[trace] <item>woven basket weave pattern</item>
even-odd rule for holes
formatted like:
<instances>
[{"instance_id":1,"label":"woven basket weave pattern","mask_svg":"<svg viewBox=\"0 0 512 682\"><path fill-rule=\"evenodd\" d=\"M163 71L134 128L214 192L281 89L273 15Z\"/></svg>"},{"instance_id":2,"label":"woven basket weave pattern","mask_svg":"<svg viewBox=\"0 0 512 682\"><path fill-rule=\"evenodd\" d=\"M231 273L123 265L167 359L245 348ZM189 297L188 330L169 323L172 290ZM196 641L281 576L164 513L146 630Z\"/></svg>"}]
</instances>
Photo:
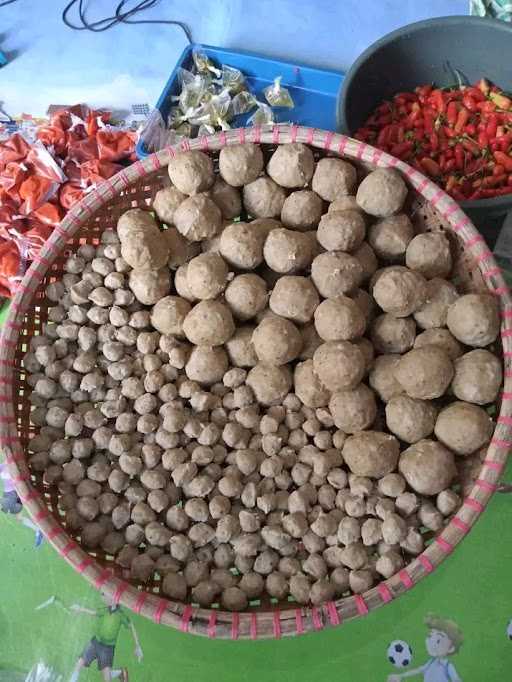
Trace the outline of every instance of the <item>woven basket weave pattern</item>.
<instances>
[{"instance_id":1,"label":"woven basket weave pattern","mask_svg":"<svg viewBox=\"0 0 512 682\"><path fill-rule=\"evenodd\" d=\"M379 150L341 135L295 126L277 125L235 130L182 143L180 147L168 148L132 165L101 185L68 213L27 273L12 303L0 343L0 442L19 495L28 511L60 554L95 587L106 592L123 605L157 622L195 634L226 639L278 637L319 630L365 614L398 597L435 569L465 536L480 515L494 491L512 442L512 302L503 278L483 239L454 201L415 169ZM47 306L43 292L48 282L61 274L64 257L83 243L98 243L102 230L116 227L118 217L129 208L148 204L164 182L166 164L179 150L200 149L216 154L223 146L247 142L274 145L296 141L311 145L316 155L338 154L364 167L395 167L416 192L415 222L420 229L451 229L460 253L456 275L461 290L488 289L499 298L502 316L501 337L505 377L500 410L495 431L474 487L455 516L424 552L396 575L362 595L343 598L319 607L299 607L294 603L273 605L269 601L246 613L237 614L214 609L204 609L169 601L159 596L159 583L156 579L144 591L126 582L112 558L96 552L86 553L63 527L56 490L43 487L42 478L29 473L25 458L26 444L35 431L29 420L30 406L21 361L30 340L46 320Z\"/></svg>"}]
</instances>

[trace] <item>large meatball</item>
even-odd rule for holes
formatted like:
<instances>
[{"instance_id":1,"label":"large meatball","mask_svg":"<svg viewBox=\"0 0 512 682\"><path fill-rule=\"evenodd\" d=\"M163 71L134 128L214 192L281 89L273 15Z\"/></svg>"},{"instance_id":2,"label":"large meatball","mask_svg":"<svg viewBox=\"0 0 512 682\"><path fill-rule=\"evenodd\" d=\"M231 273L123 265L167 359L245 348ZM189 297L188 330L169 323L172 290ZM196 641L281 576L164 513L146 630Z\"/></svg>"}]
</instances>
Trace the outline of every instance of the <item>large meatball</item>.
<instances>
[{"instance_id":1,"label":"large meatball","mask_svg":"<svg viewBox=\"0 0 512 682\"><path fill-rule=\"evenodd\" d=\"M355 168L349 163L341 159L328 157L321 159L317 164L316 168L312 181L312 189L326 201L332 202L341 196L352 194L356 184L357 178L357 174Z\"/></svg>"},{"instance_id":2,"label":"large meatball","mask_svg":"<svg viewBox=\"0 0 512 682\"><path fill-rule=\"evenodd\" d=\"M316 309L314 315L316 329L320 337L326 341L339 341L337 340L349 341L358 338L364 333L366 325L366 320L364 315L359 306L351 299L346 296L341 295L334 298L324 300Z\"/></svg>"},{"instance_id":3,"label":"large meatball","mask_svg":"<svg viewBox=\"0 0 512 682\"><path fill-rule=\"evenodd\" d=\"M387 402L395 397L404 393L404 389L395 378L394 374L401 357L399 354L386 354L376 357L369 374L369 381L370 385L379 396L383 402Z\"/></svg>"},{"instance_id":4,"label":"large meatball","mask_svg":"<svg viewBox=\"0 0 512 682\"><path fill-rule=\"evenodd\" d=\"M491 403L496 400L502 381L502 368L500 360L494 355L488 351L479 349L467 353L456 359L454 364L455 370L452 385L453 392L458 399L480 405Z\"/></svg>"},{"instance_id":5,"label":"large meatball","mask_svg":"<svg viewBox=\"0 0 512 682\"><path fill-rule=\"evenodd\" d=\"M248 374L246 382L252 389L256 398L259 403L267 406L274 405L280 405L290 390L292 383L292 376L288 367L268 365L260 363L251 369Z\"/></svg>"},{"instance_id":6,"label":"large meatball","mask_svg":"<svg viewBox=\"0 0 512 682\"><path fill-rule=\"evenodd\" d=\"M277 183L283 187L290 188L299 188L307 186L313 175L314 167L315 167L313 154L310 148L301 143L290 143L279 145L270 160L267 167L267 171L270 177Z\"/></svg>"},{"instance_id":7,"label":"large meatball","mask_svg":"<svg viewBox=\"0 0 512 682\"><path fill-rule=\"evenodd\" d=\"M295 392L305 406L312 408L319 408L327 405L329 401L330 393L315 373L312 360L309 359L304 362L297 364L294 373L294 386Z\"/></svg>"},{"instance_id":8,"label":"large meatball","mask_svg":"<svg viewBox=\"0 0 512 682\"><path fill-rule=\"evenodd\" d=\"M322 253L314 258L311 267L311 278L321 295L326 298L337 296L341 294L350 292L357 288L363 281L364 273L360 262L355 256L338 251Z\"/></svg>"},{"instance_id":9,"label":"large meatball","mask_svg":"<svg viewBox=\"0 0 512 682\"><path fill-rule=\"evenodd\" d=\"M240 187L250 183L257 179L263 170L264 161L261 149L258 145L248 143L240 145L234 145L222 148L219 155L219 171L222 177L228 184L236 187Z\"/></svg>"},{"instance_id":10,"label":"large meatball","mask_svg":"<svg viewBox=\"0 0 512 682\"><path fill-rule=\"evenodd\" d=\"M263 246L266 236L263 230L257 229L253 223L238 222L227 226L223 231L220 238L220 252L227 262L234 267L241 269L253 269L260 265L263 261Z\"/></svg>"},{"instance_id":11,"label":"large meatball","mask_svg":"<svg viewBox=\"0 0 512 682\"><path fill-rule=\"evenodd\" d=\"M414 317L417 323L421 328L426 329L441 327L446 326L448 308L457 300L459 296L455 287L452 283L440 278L435 277L427 281L426 286L426 297L424 302L414 313Z\"/></svg>"},{"instance_id":12,"label":"large meatball","mask_svg":"<svg viewBox=\"0 0 512 682\"><path fill-rule=\"evenodd\" d=\"M402 260L408 246L414 236L414 229L409 217L403 214L393 215L380 220L370 227L368 237L368 241L378 257L384 260L393 262Z\"/></svg>"},{"instance_id":13,"label":"large meatball","mask_svg":"<svg viewBox=\"0 0 512 682\"><path fill-rule=\"evenodd\" d=\"M186 195L181 192L175 187L171 186L163 188L157 192L153 201L153 208L158 217L161 221L170 225L174 225L174 213L181 203L186 199Z\"/></svg>"},{"instance_id":14,"label":"large meatball","mask_svg":"<svg viewBox=\"0 0 512 682\"><path fill-rule=\"evenodd\" d=\"M313 284L309 278L300 276L283 276L276 283L270 297L269 304L270 309L276 314L289 319L298 324L304 324L310 321L316 308L319 304L319 296Z\"/></svg>"},{"instance_id":15,"label":"large meatball","mask_svg":"<svg viewBox=\"0 0 512 682\"><path fill-rule=\"evenodd\" d=\"M358 476L362 476L370 478L381 478L395 470L399 455L399 444L397 439L392 435L376 431L361 431L347 438L342 451L343 457L351 472Z\"/></svg>"},{"instance_id":16,"label":"large meatball","mask_svg":"<svg viewBox=\"0 0 512 682\"><path fill-rule=\"evenodd\" d=\"M402 208L407 194L407 186L399 173L393 169L385 169L381 168L372 172L363 179L357 191L356 198L359 205L365 212L371 215L379 217L387 217L399 212Z\"/></svg>"},{"instance_id":17,"label":"large meatball","mask_svg":"<svg viewBox=\"0 0 512 682\"><path fill-rule=\"evenodd\" d=\"M179 153L169 161L168 169L169 177L178 190L184 194L191 195L202 192L210 188L214 181L214 173L212 159L207 155L200 151L194 150L187 152Z\"/></svg>"},{"instance_id":18,"label":"large meatball","mask_svg":"<svg viewBox=\"0 0 512 682\"><path fill-rule=\"evenodd\" d=\"M217 178L212 188L209 192L209 195L220 209L223 217L226 220L231 220L240 216L242 205L241 195L238 189L233 187L220 178Z\"/></svg>"},{"instance_id":19,"label":"large meatball","mask_svg":"<svg viewBox=\"0 0 512 682\"><path fill-rule=\"evenodd\" d=\"M252 341L259 361L266 364L280 366L292 361L299 356L302 345L302 338L300 333L296 326L289 320L275 315L263 319L253 333Z\"/></svg>"},{"instance_id":20,"label":"large meatball","mask_svg":"<svg viewBox=\"0 0 512 682\"><path fill-rule=\"evenodd\" d=\"M187 280L188 288L192 295L196 299L214 299L225 289L228 277L228 269L225 262L221 256L216 253L206 253L197 256L188 262L187 273Z\"/></svg>"},{"instance_id":21,"label":"large meatball","mask_svg":"<svg viewBox=\"0 0 512 682\"><path fill-rule=\"evenodd\" d=\"M390 314L384 314L379 316L374 320L371 331L371 337L376 350L381 353L403 353L411 349L413 346L416 334L416 327L414 321L411 317L402 318L398 318Z\"/></svg>"},{"instance_id":22,"label":"large meatball","mask_svg":"<svg viewBox=\"0 0 512 682\"><path fill-rule=\"evenodd\" d=\"M190 197L182 202L174 214L174 220L177 230L190 241L200 241L213 238L220 230L222 225L222 215L220 210L210 197L205 194L200 194Z\"/></svg>"},{"instance_id":23,"label":"large meatball","mask_svg":"<svg viewBox=\"0 0 512 682\"><path fill-rule=\"evenodd\" d=\"M425 438L431 434L434 428L437 412L433 404L427 401L415 399L405 395L397 395L387 402L385 413L388 429L400 439L408 443L413 443Z\"/></svg>"},{"instance_id":24,"label":"large meatball","mask_svg":"<svg viewBox=\"0 0 512 682\"><path fill-rule=\"evenodd\" d=\"M243 201L246 211L252 216L256 218L275 218L280 216L286 196L285 190L270 178L264 176L257 179L250 183L245 185L243 191Z\"/></svg>"},{"instance_id":25,"label":"large meatball","mask_svg":"<svg viewBox=\"0 0 512 682\"><path fill-rule=\"evenodd\" d=\"M247 320L255 316L265 308L268 298L268 293L265 281L257 275L252 273L246 273L237 276L229 283L225 291L225 300L232 312L234 316L240 320Z\"/></svg>"},{"instance_id":26,"label":"large meatball","mask_svg":"<svg viewBox=\"0 0 512 682\"><path fill-rule=\"evenodd\" d=\"M448 277L452 269L452 259L450 249L450 244L446 236L441 232L432 232L416 235L408 245L406 253L406 265L413 270L420 272L425 278L430 279L434 277Z\"/></svg>"},{"instance_id":27,"label":"large meatball","mask_svg":"<svg viewBox=\"0 0 512 682\"><path fill-rule=\"evenodd\" d=\"M296 272L309 267L313 258L313 252L312 243L308 234L282 228L272 230L265 241L263 249L263 253L265 261L270 268L275 272L286 274Z\"/></svg>"},{"instance_id":28,"label":"large meatball","mask_svg":"<svg viewBox=\"0 0 512 682\"><path fill-rule=\"evenodd\" d=\"M286 227L302 231L306 231L315 228L318 224L322 215L323 209L323 204L322 200L315 192L308 190L301 190L293 192L285 199L281 214L281 221Z\"/></svg>"},{"instance_id":29,"label":"large meatball","mask_svg":"<svg viewBox=\"0 0 512 682\"><path fill-rule=\"evenodd\" d=\"M386 312L390 313L396 317L408 317L424 303L426 295L426 282L421 274L399 266L394 266L383 270L373 286L373 295L378 305Z\"/></svg>"},{"instance_id":30,"label":"large meatball","mask_svg":"<svg viewBox=\"0 0 512 682\"><path fill-rule=\"evenodd\" d=\"M451 305L447 314L447 325L450 331L458 340L467 345L478 347L484 347L496 340L500 330L500 323L499 306L494 296L489 294L468 294L462 296Z\"/></svg>"},{"instance_id":31,"label":"large meatball","mask_svg":"<svg viewBox=\"0 0 512 682\"><path fill-rule=\"evenodd\" d=\"M156 330L165 335L183 336L183 324L186 317L189 313L191 309L190 303L184 299L176 296L168 296L158 301L151 311L151 323Z\"/></svg>"},{"instance_id":32,"label":"large meatball","mask_svg":"<svg viewBox=\"0 0 512 682\"><path fill-rule=\"evenodd\" d=\"M188 340L197 345L212 346L221 345L227 341L233 334L235 327L231 313L228 307L219 301L211 300L204 300L195 305L186 317L183 323L183 331Z\"/></svg>"},{"instance_id":33,"label":"large meatball","mask_svg":"<svg viewBox=\"0 0 512 682\"><path fill-rule=\"evenodd\" d=\"M129 286L138 301L146 305L153 305L168 294L171 286L169 272L167 268L163 268L159 270L148 270L138 271L134 270L130 273L129 280Z\"/></svg>"},{"instance_id":34,"label":"large meatball","mask_svg":"<svg viewBox=\"0 0 512 682\"><path fill-rule=\"evenodd\" d=\"M323 385L328 389L332 391L351 389L359 384L364 375L366 366L362 351L354 344L344 341L331 341L320 345L313 354L314 369Z\"/></svg>"},{"instance_id":35,"label":"large meatball","mask_svg":"<svg viewBox=\"0 0 512 682\"><path fill-rule=\"evenodd\" d=\"M454 375L454 370L452 362L446 352L435 346L426 346L409 351L401 358L395 370L395 377L410 397L427 400L437 398L443 395L448 387Z\"/></svg>"},{"instance_id":36,"label":"large meatball","mask_svg":"<svg viewBox=\"0 0 512 682\"><path fill-rule=\"evenodd\" d=\"M459 401L449 405L440 412L435 423L435 434L440 441L457 454L463 456L472 454L488 442L492 435L494 426L493 422L485 410L475 405Z\"/></svg>"},{"instance_id":37,"label":"large meatball","mask_svg":"<svg viewBox=\"0 0 512 682\"><path fill-rule=\"evenodd\" d=\"M364 430L370 427L375 420L377 412L377 407L374 392L364 384L360 384L354 389L333 393L329 402L329 408L335 424L337 428L347 433L353 433Z\"/></svg>"},{"instance_id":38,"label":"large meatball","mask_svg":"<svg viewBox=\"0 0 512 682\"><path fill-rule=\"evenodd\" d=\"M449 486L457 472L452 452L439 442L426 439L418 442L408 448L401 454L399 462L399 470L413 490L422 495L436 495Z\"/></svg>"},{"instance_id":39,"label":"large meatball","mask_svg":"<svg viewBox=\"0 0 512 682\"><path fill-rule=\"evenodd\" d=\"M317 235L318 242L328 251L352 251L358 248L364 240L366 229L365 221L360 212L352 210L344 211L333 211L323 215L318 226Z\"/></svg>"},{"instance_id":40,"label":"large meatball","mask_svg":"<svg viewBox=\"0 0 512 682\"><path fill-rule=\"evenodd\" d=\"M434 328L430 329L427 329L422 333L417 336L414 342L414 348L420 348L428 345L437 346L444 350L452 360L452 361L461 356L464 352L462 345L458 342L448 330L444 328Z\"/></svg>"}]
</instances>

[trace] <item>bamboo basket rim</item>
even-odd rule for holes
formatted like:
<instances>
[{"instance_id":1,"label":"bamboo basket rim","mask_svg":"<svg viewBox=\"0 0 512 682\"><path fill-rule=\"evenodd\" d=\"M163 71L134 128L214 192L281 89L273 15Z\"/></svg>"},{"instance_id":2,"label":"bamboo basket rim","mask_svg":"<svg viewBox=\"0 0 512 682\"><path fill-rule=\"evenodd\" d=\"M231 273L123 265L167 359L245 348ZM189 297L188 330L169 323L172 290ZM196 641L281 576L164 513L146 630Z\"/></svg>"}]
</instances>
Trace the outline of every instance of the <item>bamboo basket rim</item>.
<instances>
[{"instance_id":1,"label":"bamboo basket rim","mask_svg":"<svg viewBox=\"0 0 512 682\"><path fill-rule=\"evenodd\" d=\"M95 588L106 593L117 603L156 622L193 634L222 639L246 639L281 638L338 626L350 619L363 616L402 595L431 573L446 559L474 525L495 491L512 443L512 299L502 274L484 240L456 202L430 180L408 164L376 148L341 134L294 125L276 124L247 129L241 128L182 142L140 160L102 183L71 209L43 247L25 275L12 301L0 338L0 444L6 454L6 463L24 507L58 553ZM291 605L287 608L240 613L201 608L169 600L142 590L119 578L83 550L50 513L41 494L33 485L17 430L13 394L14 358L25 314L29 310L41 281L57 256L65 249L67 241L98 211L135 182L161 169L178 153L189 150L216 151L226 146L244 143L282 144L290 142L301 142L324 152L381 168L396 168L415 191L429 202L463 242L465 250L471 254L490 293L498 297L501 310L501 334L504 381L501 406L495 429L477 480L457 513L424 551L396 574L363 594L341 598L318 607Z\"/></svg>"}]
</instances>

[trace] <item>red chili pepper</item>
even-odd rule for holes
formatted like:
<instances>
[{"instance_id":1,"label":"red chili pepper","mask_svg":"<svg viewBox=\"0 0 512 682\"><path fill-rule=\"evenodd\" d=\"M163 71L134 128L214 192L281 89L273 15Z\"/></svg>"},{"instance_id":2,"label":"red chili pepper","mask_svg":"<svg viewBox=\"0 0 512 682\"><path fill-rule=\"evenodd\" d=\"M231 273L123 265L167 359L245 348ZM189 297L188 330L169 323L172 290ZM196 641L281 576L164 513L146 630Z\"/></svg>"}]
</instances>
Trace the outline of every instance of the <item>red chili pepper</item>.
<instances>
[{"instance_id":1,"label":"red chili pepper","mask_svg":"<svg viewBox=\"0 0 512 682\"><path fill-rule=\"evenodd\" d=\"M462 102L465 107L470 111L474 111L477 109L476 104L476 102L470 94L466 91L463 96L462 98Z\"/></svg>"},{"instance_id":2,"label":"red chili pepper","mask_svg":"<svg viewBox=\"0 0 512 682\"><path fill-rule=\"evenodd\" d=\"M401 158L413 149L414 144L410 141L405 141L395 145L391 147L390 152L392 155Z\"/></svg>"},{"instance_id":3,"label":"red chili pepper","mask_svg":"<svg viewBox=\"0 0 512 682\"><path fill-rule=\"evenodd\" d=\"M431 95L431 99L435 107L439 113L445 113L445 102L442 91L438 89L432 91Z\"/></svg>"},{"instance_id":4,"label":"red chili pepper","mask_svg":"<svg viewBox=\"0 0 512 682\"><path fill-rule=\"evenodd\" d=\"M471 98L477 102L486 100L486 98L483 92L476 86L474 87L467 87L465 91L467 94L471 96Z\"/></svg>"},{"instance_id":5,"label":"red chili pepper","mask_svg":"<svg viewBox=\"0 0 512 682\"><path fill-rule=\"evenodd\" d=\"M489 140L493 140L496 137L498 124L496 115L490 114L487 121L486 131L487 137L488 135Z\"/></svg>"},{"instance_id":6,"label":"red chili pepper","mask_svg":"<svg viewBox=\"0 0 512 682\"><path fill-rule=\"evenodd\" d=\"M424 170L431 176L436 177L441 174L441 170L438 163L432 159L425 156L420 162Z\"/></svg>"},{"instance_id":7,"label":"red chili pepper","mask_svg":"<svg viewBox=\"0 0 512 682\"><path fill-rule=\"evenodd\" d=\"M476 106L484 114L489 114L494 112L496 108L496 105L491 101L487 100L483 102L478 102Z\"/></svg>"},{"instance_id":8,"label":"red chili pepper","mask_svg":"<svg viewBox=\"0 0 512 682\"><path fill-rule=\"evenodd\" d=\"M492 172L492 173L494 176L498 176L504 173L505 169L505 167L501 164L496 164L493 169Z\"/></svg>"},{"instance_id":9,"label":"red chili pepper","mask_svg":"<svg viewBox=\"0 0 512 682\"><path fill-rule=\"evenodd\" d=\"M397 142L400 143L404 142L405 136L405 131L403 126L399 126L397 130Z\"/></svg>"},{"instance_id":10,"label":"red chili pepper","mask_svg":"<svg viewBox=\"0 0 512 682\"><path fill-rule=\"evenodd\" d=\"M458 113L456 122L454 128L454 132L458 134L462 133L463 130L469 118L469 111L463 107Z\"/></svg>"},{"instance_id":11,"label":"red chili pepper","mask_svg":"<svg viewBox=\"0 0 512 682\"><path fill-rule=\"evenodd\" d=\"M432 149L433 150L437 150L439 147L439 138L436 132L432 132L429 137L430 145Z\"/></svg>"},{"instance_id":12,"label":"red chili pepper","mask_svg":"<svg viewBox=\"0 0 512 682\"><path fill-rule=\"evenodd\" d=\"M454 149L455 157L455 165L457 169L462 170L463 170L464 166L465 157L463 147L459 144L457 144Z\"/></svg>"},{"instance_id":13,"label":"red chili pepper","mask_svg":"<svg viewBox=\"0 0 512 682\"><path fill-rule=\"evenodd\" d=\"M466 150L470 152L475 156L479 156L481 151L480 148L477 143L472 140L468 138L464 138L462 141L462 145Z\"/></svg>"},{"instance_id":14,"label":"red chili pepper","mask_svg":"<svg viewBox=\"0 0 512 682\"><path fill-rule=\"evenodd\" d=\"M476 128L474 124L467 124L464 130L465 134L470 135L468 136L473 136L477 133Z\"/></svg>"},{"instance_id":15,"label":"red chili pepper","mask_svg":"<svg viewBox=\"0 0 512 682\"><path fill-rule=\"evenodd\" d=\"M456 123L457 119L458 112L456 103L452 100L447 107L446 113L446 117L448 124L452 127Z\"/></svg>"},{"instance_id":16,"label":"red chili pepper","mask_svg":"<svg viewBox=\"0 0 512 682\"><path fill-rule=\"evenodd\" d=\"M377 147L381 147L387 143L389 136L389 126L385 126L387 127L382 128L377 138Z\"/></svg>"},{"instance_id":17,"label":"red chili pepper","mask_svg":"<svg viewBox=\"0 0 512 682\"><path fill-rule=\"evenodd\" d=\"M456 165L456 163L455 159L448 159L445 164L445 168L444 171L446 172L450 172L454 170Z\"/></svg>"},{"instance_id":18,"label":"red chili pepper","mask_svg":"<svg viewBox=\"0 0 512 682\"><path fill-rule=\"evenodd\" d=\"M478 145L482 148L484 148L488 146L488 137L486 132L480 132L477 139L478 143Z\"/></svg>"},{"instance_id":19,"label":"red chili pepper","mask_svg":"<svg viewBox=\"0 0 512 682\"><path fill-rule=\"evenodd\" d=\"M508 173L512 172L512 158L506 154L500 151L494 151L494 157L498 163L502 165Z\"/></svg>"}]
</instances>

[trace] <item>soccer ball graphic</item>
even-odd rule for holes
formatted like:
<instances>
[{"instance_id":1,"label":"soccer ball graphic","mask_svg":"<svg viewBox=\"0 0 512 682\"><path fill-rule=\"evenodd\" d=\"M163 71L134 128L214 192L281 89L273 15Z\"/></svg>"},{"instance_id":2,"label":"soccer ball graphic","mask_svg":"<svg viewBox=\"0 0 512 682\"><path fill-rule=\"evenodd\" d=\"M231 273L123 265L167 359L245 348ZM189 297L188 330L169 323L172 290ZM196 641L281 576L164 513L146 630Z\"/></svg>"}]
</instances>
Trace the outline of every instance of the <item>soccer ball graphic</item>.
<instances>
[{"instance_id":1,"label":"soccer ball graphic","mask_svg":"<svg viewBox=\"0 0 512 682\"><path fill-rule=\"evenodd\" d=\"M397 668L404 668L409 666L412 660L413 654L411 647L407 642L400 640L395 640L390 643L387 652L388 661Z\"/></svg>"},{"instance_id":2,"label":"soccer ball graphic","mask_svg":"<svg viewBox=\"0 0 512 682\"><path fill-rule=\"evenodd\" d=\"M507 627L506 633L508 638L511 640L512 640L512 619L511 619Z\"/></svg>"}]
</instances>

